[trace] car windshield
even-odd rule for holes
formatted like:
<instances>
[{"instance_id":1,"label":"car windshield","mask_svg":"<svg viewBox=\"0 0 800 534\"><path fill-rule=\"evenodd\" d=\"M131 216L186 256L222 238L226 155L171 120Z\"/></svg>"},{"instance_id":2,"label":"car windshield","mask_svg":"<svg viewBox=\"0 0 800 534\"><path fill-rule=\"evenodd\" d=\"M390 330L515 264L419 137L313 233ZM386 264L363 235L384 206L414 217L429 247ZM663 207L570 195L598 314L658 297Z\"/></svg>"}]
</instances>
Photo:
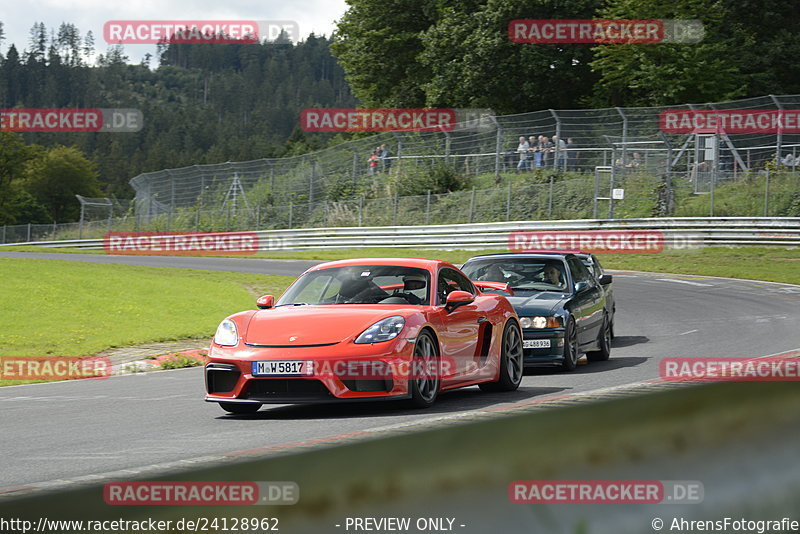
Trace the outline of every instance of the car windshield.
<instances>
[{"instance_id":1,"label":"car windshield","mask_svg":"<svg viewBox=\"0 0 800 534\"><path fill-rule=\"evenodd\" d=\"M486 281L507 283L515 292L522 291L563 291L567 288L563 262L557 260L537 259L492 259L472 261L464 265L462 269L464 273L474 281Z\"/></svg>"},{"instance_id":2,"label":"car windshield","mask_svg":"<svg viewBox=\"0 0 800 534\"><path fill-rule=\"evenodd\" d=\"M377 265L359 265L327 268L309 272L300 277L278 301L276 306L303 305L364 304L427 305L429 301L430 274L426 270L412 267Z\"/></svg>"}]
</instances>

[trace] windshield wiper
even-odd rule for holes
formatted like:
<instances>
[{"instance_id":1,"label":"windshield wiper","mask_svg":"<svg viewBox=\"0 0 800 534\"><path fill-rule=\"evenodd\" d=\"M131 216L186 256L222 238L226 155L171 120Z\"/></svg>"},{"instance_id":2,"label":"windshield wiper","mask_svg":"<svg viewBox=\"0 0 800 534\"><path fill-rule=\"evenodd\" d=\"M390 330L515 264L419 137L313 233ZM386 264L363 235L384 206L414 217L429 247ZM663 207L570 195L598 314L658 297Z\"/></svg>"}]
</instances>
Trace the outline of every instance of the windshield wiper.
<instances>
[{"instance_id":1,"label":"windshield wiper","mask_svg":"<svg viewBox=\"0 0 800 534\"><path fill-rule=\"evenodd\" d=\"M299 302L301 303L291 303L281 304L274 307L293 306L301 306L308 305L310 304L303 302Z\"/></svg>"}]
</instances>

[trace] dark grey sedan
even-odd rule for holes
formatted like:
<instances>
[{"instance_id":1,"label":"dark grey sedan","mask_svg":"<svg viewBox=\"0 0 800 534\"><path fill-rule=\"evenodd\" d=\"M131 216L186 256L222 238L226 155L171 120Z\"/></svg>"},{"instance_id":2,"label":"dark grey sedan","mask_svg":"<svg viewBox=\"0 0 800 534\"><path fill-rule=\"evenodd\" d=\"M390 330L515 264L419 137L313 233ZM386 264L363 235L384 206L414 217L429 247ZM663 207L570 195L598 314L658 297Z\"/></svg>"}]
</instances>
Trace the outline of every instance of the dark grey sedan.
<instances>
[{"instance_id":1,"label":"dark grey sedan","mask_svg":"<svg viewBox=\"0 0 800 534\"><path fill-rule=\"evenodd\" d=\"M565 370L575 370L580 355L585 353L589 361L606 361L610 355L612 317L607 306L604 285L611 283L611 275L605 274L599 280L575 254L518 254L510 253L478 256L470 259L462 266L463 270L483 292L498 292L506 296L519 316L524 338L524 361L526 367L541 366L559 366Z\"/></svg>"}]
</instances>

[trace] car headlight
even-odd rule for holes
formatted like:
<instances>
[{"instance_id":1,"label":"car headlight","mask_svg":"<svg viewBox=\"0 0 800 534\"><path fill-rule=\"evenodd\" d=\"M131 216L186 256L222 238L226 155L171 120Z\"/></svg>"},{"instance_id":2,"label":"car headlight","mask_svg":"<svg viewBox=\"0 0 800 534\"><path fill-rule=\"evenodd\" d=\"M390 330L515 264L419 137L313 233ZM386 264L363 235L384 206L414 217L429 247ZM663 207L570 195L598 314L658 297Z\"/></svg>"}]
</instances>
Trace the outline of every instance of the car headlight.
<instances>
[{"instance_id":1,"label":"car headlight","mask_svg":"<svg viewBox=\"0 0 800 534\"><path fill-rule=\"evenodd\" d=\"M215 343L222 346L234 346L238 344L238 334L235 322L229 319L224 319L217 329L214 338Z\"/></svg>"},{"instance_id":2,"label":"car headlight","mask_svg":"<svg viewBox=\"0 0 800 534\"><path fill-rule=\"evenodd\" d=\"M402 330L405 324L404 318L400 316L393 316L377 322L368 328L357 337L354 343L361 344L375 343L388 341L395 338Z\"/></svg>"},{"instance_id":3,"label":"car headlight","mask_svg":"<svg viewBox=\"0 0 800 534\"><path fill-rule=\"evenodd\" d=\"M560 318L551 316L546 317L544 316L537 316L533 317L524 317L520 318L520 324L523 329L534 329L557 328L562 326Z\"/></svg>"}]
</instances>

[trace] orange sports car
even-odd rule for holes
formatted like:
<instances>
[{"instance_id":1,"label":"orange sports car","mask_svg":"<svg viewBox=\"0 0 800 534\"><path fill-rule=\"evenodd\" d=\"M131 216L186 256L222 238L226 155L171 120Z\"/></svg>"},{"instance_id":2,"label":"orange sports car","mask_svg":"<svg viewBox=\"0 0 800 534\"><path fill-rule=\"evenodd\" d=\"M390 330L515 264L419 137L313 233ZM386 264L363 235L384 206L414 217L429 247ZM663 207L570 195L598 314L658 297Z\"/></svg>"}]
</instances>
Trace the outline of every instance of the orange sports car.
<instances>
[{"instance_id":1,"label":"orange sports car","mask_svg":"<svg viewBox=\"0 0 800 534\"><path fill-rule=\"evenodd\" d=\"M430 407L440 391L474 385L486 391L512 391L518 388L523 376L522 336L516 312L503 295L485 294L454 265L438 260L399 258L378 258L329 262L313 267L300 276L277 301L269 294L257 300L258 310L249 310L229 316L219 325L209 351L209 362L205 365L206 401L219 403L223 410L234 414L253 413L266 403L293 403L387 399L407 399L415 407Z\"/></svg>"}]
</instances>

